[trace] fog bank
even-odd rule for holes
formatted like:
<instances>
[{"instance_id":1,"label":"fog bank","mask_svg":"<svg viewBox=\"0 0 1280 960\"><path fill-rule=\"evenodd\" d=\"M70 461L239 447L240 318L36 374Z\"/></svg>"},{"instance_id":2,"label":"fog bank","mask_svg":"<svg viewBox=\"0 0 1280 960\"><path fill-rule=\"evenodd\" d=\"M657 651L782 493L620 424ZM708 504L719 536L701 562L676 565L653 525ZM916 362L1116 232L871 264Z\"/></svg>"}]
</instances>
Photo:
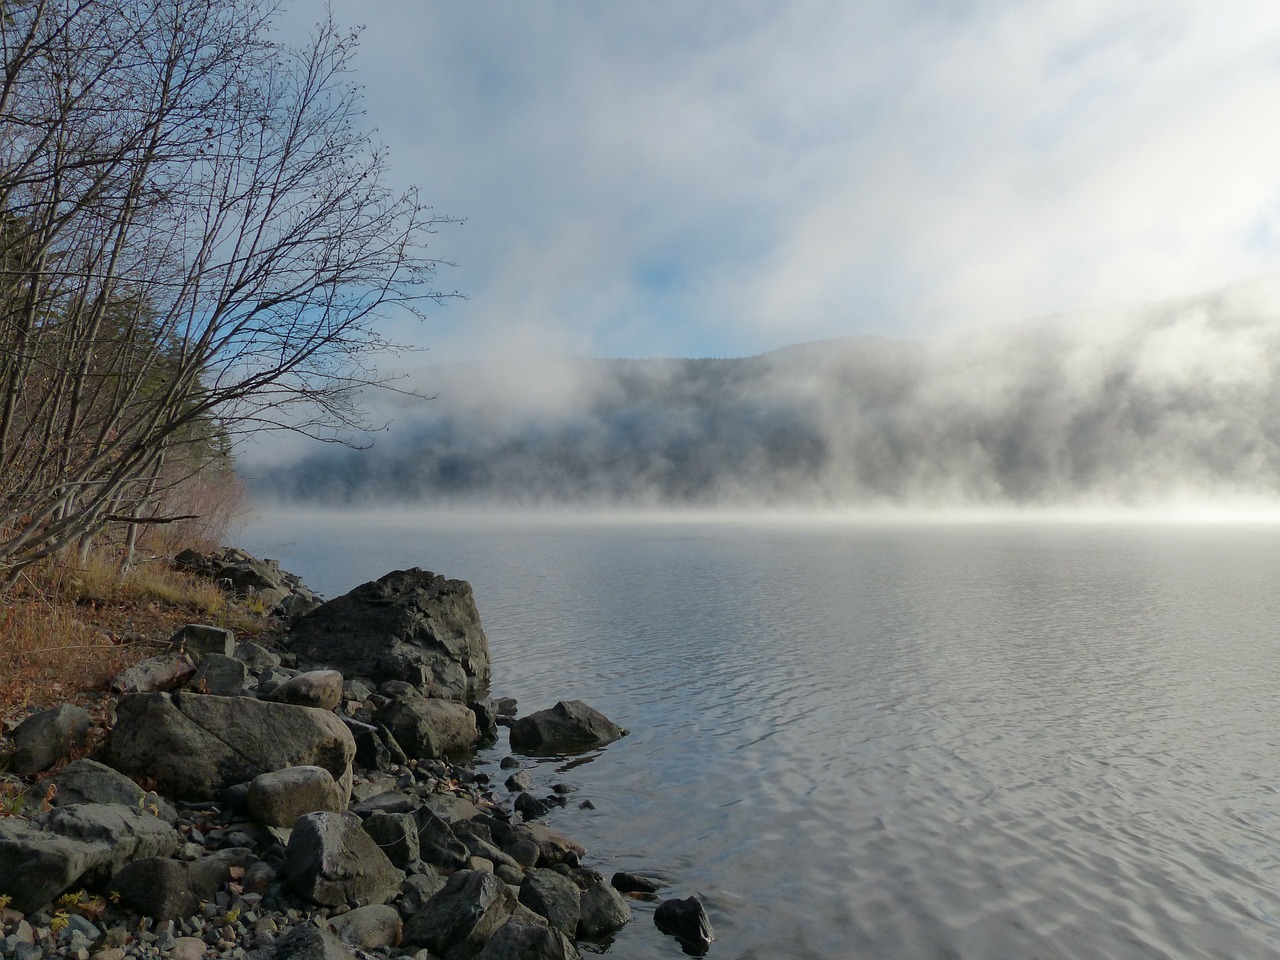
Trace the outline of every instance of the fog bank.
<instances>
[{"instance_id":1,"label":"fog bank","mask_svg":"<svg viewBox=\"0 0 1280 960\"><path fill-rule=\"evenodd\" d=\"M287 463L267 464L258 452L244 466L257 497L306 503L715 508L1096 508L1280 502L1280 282L1261 281L1186 300L1029 321L917 343L858 337L807 343L744 359L628 360L533 358L525 362L439 366L415 373L414 386L437 397L428 402L393 396L373 397L375 416L393 421L369 450L321 447Z\"/></svg>"}]
</instances>

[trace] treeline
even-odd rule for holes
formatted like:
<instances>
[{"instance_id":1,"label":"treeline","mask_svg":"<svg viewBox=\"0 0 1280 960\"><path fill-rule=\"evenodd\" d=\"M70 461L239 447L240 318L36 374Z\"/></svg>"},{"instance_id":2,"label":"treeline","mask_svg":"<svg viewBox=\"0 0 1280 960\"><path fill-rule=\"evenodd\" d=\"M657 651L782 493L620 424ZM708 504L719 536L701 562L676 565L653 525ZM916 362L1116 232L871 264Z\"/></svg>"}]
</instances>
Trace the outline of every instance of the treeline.
<instances>
[{"instance_id":1,"label":"treeline","mask_svg":"<svg viewBox=\"0 0 1280 960\"><path fill-rule=\"evenodd\" d=\"M439 222L413 192L394 192L385 181L386 156L360 125L360 104L349 74L356 37L325 21L299 48L282 47L269 33L274 4L246 0L3 0L0 4L0 483L0 580L44 557L83 545L107 524L155 525L183 515L179 494L194 476L228 482L231 444L245 432L281 427L322 434L359 419L352 390L376 379L365 358L386 345L375 325L387 308L440 298L429 284L438 263L425 254L425 238Z\"/></svg>"},{"instance_id":2,"label":"treeline","mask_svg":"<svg viewBox=\"0 0 1280 960\"><path fill-rule=\"evenodd\" d=\"M1155 505L1180 500L1272 500L1280 496L1280 301L1275 284L1256 284L1178 302L982 329L922 343L860 338L801 345L750 358L717 360L556 360L435 368L425 374L438 398L430 404L379 411L395 421L388 435L358 456L324 448L289 465L249 468L260 492L292 500L345 503L397 502L623 506L954 507Z\"/></svg>"}]
</instances>

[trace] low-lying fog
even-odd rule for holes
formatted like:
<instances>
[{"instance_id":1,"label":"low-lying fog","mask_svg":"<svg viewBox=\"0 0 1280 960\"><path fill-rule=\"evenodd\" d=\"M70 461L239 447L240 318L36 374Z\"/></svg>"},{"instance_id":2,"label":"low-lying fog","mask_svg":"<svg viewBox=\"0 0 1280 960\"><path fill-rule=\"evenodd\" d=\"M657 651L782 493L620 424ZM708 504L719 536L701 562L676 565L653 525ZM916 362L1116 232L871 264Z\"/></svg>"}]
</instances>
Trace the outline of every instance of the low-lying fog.
<instances>
[{"instance_id":1,"label":"low-lying fog","mask_svg":"<svg viewBox=\"0 0 1280 960\"><path fill-rule=\"evenodd\" d=\"M242 464L259 499L321 504L393 503L611 508L846 510L852 516L886 508L1021 510L1159 508L1177 517L1250 515L1280 501L1280 284L1260 281L1187 300L1022 322L913 343L862 337L801 344L746 359L614 360L550 358L425 368L411 378L414 388L436 396L428 402L390 394L369 397L373 421L392 421L367 450L317 445L286 463L272 462L266 446L245 453Z\"/></svg>"}]
</instances>

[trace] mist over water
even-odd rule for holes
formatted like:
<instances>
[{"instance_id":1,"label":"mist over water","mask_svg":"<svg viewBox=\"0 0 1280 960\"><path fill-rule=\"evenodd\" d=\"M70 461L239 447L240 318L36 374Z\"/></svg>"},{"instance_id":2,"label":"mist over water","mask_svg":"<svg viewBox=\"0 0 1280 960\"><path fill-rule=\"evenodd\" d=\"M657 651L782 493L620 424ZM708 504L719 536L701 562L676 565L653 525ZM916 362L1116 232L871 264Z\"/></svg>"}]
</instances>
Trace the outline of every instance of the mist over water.
<instances>
[{"instance_id":1,"label":"mist over water","mask_svg":"<svg viewBox=\"0 0 1280 960\"><path fill-rule=\"evenodd\" d=\"M526 359L435 367L415 372L409 383L436 399L372 396L373 420L392 422L367 451L326 447L282 464L250 450L246 466L260 498L333 504L411 503L611 508L966 509L1250 508L1280 503L1280 282L1260 281L1191 299L976 329L921 343L859 338L803 344L744 359L655 360Z\"/></svg>"}]
</instances>

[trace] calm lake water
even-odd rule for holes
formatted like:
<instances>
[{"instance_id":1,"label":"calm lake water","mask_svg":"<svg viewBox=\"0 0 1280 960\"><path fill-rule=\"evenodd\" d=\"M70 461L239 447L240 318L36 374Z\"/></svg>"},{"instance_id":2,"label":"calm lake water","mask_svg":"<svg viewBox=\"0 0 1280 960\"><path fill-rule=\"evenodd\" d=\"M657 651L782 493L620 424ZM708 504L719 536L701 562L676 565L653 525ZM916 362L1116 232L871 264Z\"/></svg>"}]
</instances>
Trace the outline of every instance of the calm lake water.
<instances>
[{"instance_id":1,"label":"calm lake water","mask_svg":"<svg viewBox=\"0 0 1280 960\"><path fill-rule=\"evenodd\" d=\"M524 713L564 699L585 699L634 732L581 766L538 769L539 783L568 782L597 809L557 811L548 822L588 845L594 866L660 874L671 882L668 895L701 895L719 935L709 955L727 958L1041 958L1243 958L1275 955L1280 935L1280 527L1129 524L568 523L404 514L283 513L247 526L239 539L251 552L276 558L328 597L396 568L414 565L472 582L494 657L493 694L516 696ZM607 952L614 957L680 957L679 947L652 927L652 906L644 906Z\"/></svg>"}]
</instances>

